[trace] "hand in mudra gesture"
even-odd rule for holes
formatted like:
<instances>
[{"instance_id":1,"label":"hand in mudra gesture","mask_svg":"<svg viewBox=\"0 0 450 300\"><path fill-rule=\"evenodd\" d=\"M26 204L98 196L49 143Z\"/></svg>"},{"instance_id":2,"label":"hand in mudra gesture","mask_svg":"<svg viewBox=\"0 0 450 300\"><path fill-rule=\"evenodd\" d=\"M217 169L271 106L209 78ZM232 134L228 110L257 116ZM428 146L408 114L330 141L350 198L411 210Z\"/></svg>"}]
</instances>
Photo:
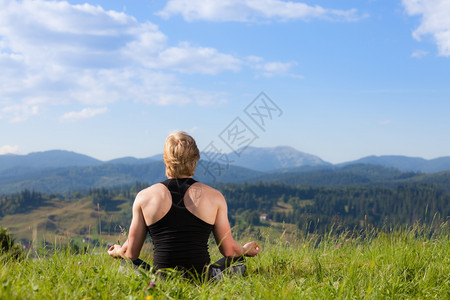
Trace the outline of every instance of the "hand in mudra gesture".
<instances>
[{"instance_id":1,"label":"hand in mudra gesture","mask_svg":"<svg viewBox=\"0 0 450 300\"><path fill-rule=\"evenodd\" d=\"M244 250L244 254L249 257L253 257L257 255L261 250L261 248L256 244L257 243L253 241L248 243L247 243L243 246Z\"/></svg>"}]
</instances>

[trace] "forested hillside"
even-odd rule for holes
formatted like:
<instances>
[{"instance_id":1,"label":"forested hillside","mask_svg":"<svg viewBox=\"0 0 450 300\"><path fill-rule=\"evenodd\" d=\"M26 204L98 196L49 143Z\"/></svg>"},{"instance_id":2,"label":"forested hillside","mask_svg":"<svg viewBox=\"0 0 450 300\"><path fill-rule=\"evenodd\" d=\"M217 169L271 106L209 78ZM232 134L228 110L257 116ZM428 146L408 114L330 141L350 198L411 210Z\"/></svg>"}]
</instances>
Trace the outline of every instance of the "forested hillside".
<instances>
[{"instance_id":1,"label":"forested hillside","mask_svg":"<svg viewBox=\"0 0 450 300\"><path fill-rule=\"evenodd\" d=\"M212 153L201 153L202 158L197 165L196 179L206 183L244 183L271 182L284 183L292 185L333 186L364 185L393 185L413 179L417 182L435 183L445 181L440 185L450 190L450 157L443 157L431 160L399 156L370 157L351 162L333 165L322 160L316 156L301 152L289 147L260 148L248 147L238 158L233 154L222 156ZM131 185L137 182L156 182L164 179L164 166L161 155L141 159L125 157L103 162L88 156L67 151L54 150L24 155L0 155L0 193L7 194L20 192L26 189L47 193L61 193L102 187L109 188L121 185Z\"/></svg>"},{"instance_id":2,"label":"forested hillside","mask_svg":"<svg viewBox=\"0 0 450 300\"><path fill-rule=\"evenodd\" d=\"M410 225L417 222L428 223L437 218L443 220L448 218L450 211L450 195L443 191L431 185L419 184L401 184L392 188L384 187L365 187L361 186L347 187L315 187L291 186L276 184L257 184L253 185L225 185L220 188L229 202L230 210L238 222L244 222L255 225L259 223L259 215L267 214L266 219L274 221L296 224L298 228L310 231L325 232L329 231L332 227L336 230L351 229L361 229L367 226L379 227L394 227L400 225Z\"/></svg>"},{"instance_id":3,"label":"forested hillside","mask_svg":"<svg viewBox=\"0 0 450 300\"><path fill-rule=\"evenodd\" d=\"M273 221L294 224L299 230L322 233L330 231L355 230L363 229L367 226L386 229L403 225L411 225L418 222L429 224L433 221L446 221L450 213L450 194L436 185L412 183L391 186L361 186L327 187L291 185L276 183L216 184L215 187L222 191L227 200L232 224L238 229L244 230L250 225L270 225ZM34 219L36 228L62 233L69 233L73 235L84 235L88 232L109 233L120 232L128 227L131 217L131 205L137 192L148 184L138 183L132 186L124 186L112 188L100 188L68 193L63 195L39 193L27 190L15 194L0 196L0 224L14 231ZM57 213L52 213L52 206L55 210L66 208Z\"/></svg>"}]
</instances>

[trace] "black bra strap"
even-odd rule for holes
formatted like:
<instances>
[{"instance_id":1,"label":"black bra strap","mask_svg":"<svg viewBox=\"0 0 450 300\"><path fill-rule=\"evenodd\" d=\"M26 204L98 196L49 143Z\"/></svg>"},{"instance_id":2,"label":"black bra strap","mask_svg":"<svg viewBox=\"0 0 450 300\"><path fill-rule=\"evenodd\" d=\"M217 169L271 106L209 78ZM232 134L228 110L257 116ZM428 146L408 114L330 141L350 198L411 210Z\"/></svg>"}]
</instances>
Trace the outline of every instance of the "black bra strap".
<instances>
[{"instance_id":1,"label":"black bra strap","mask_svg":"<svg viewBox=\"0 0 450 300\"><path fill-rule=\"evenodd\" d=\"M161 183L165 185L169 190L171 194L172 198L172 203L178 206L180 206L184 207L184 201L183 203L184 196L188 188L197 181L191 178L183 178L179 179L175 178L176 179L168 179L162 182Z\"/></svg>"}]
</instances>

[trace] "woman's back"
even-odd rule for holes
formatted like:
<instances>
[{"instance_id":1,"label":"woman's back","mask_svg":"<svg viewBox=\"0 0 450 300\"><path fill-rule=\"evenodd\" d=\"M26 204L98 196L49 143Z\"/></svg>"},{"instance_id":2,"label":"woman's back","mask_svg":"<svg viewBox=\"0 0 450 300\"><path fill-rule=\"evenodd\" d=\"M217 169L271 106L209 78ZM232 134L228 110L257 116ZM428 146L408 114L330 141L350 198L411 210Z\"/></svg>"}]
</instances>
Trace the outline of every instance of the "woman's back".
<instances>
[{"instance_id":1,"label":"woman's back","mask_svg":"<svg viewBox=\"0 0 450 300\"><path fill-rule=\"evenodd\" d=\"M115 244L108 249L108 254L113 257L130 258L135 264L139 264L139 255L148 232L150 232L155 248L154 263L157 268L172 267L192 268L199 273L203 271L203 267L209 263L208 244L209 234L213 232L215 240L221 253L228 263L228 258L242 258L242 256L256 256L260 250L259 246L253 241L241 246L232 238L227 207L225 199L219 191L192 179L200 154L194 139L184 132L178 132L168 136L164 147L163 158L166 168L166 175L170 180L155 184L143 190L137 195L132 209L133 217L131 222L127 240L122 246Z\"/></svg>"},{"instance_id":2,"label":"woman's back","mask_svg":"<svg viewBox=\"0 0 450 300\"><path fill-rule=\"evenodd\" d=\"M149 230L154 246L154 265L156 269L179 267L197 273L203 273L205 266L210 263L210 259L208 249L208 243L209 237L213 229L213 224L207 223L196 215L202 215L207 212L200 207L204 207L203 201L199 198L201 195L200 190L202 185L191 186L197 182L191 178L184 178L182 179L169 179L161 183L167 188L170 193L170 197L158 200L171 203L169 210L158 220L152 224L146 226ZM189 194L185 196L187 190L192 190Z\"/></svg>"}]
</instances>

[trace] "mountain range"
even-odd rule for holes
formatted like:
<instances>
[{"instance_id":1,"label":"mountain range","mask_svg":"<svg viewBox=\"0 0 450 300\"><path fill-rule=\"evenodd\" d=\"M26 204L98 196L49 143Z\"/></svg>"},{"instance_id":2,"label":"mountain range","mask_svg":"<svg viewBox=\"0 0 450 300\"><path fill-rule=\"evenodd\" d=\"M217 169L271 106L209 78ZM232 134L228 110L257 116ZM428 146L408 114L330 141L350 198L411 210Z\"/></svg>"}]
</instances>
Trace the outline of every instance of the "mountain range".
<instances>
[{"instance_id":1,"label":"mountain range","mask_svg":"<svg viewBox=\"0 0 450 300\"><path fill-rule=\"evenodd\" d=\"M428 160L421 158L401 156L370 156L353 161L334 165L314 155L298 151L292 147L280 146L281 147L265 148L249 147L242 151L237 151L240 155L233 153L212 155L211 153L202 153L195 178L204 182L237 182L276 181L297 184L311 184L338 185L367 183L376 180L398 180L402 178L419 177L425 173L434 173L450 170L450 157L444 157ZM102 161L83 154L61 150L50 150L52 151L37 152L26 155L0 155L0 194L16 192L25 189L33 189L45 192L63 192L87 189L94 187L107 187L130 184L137 182L156 182L164 179L164 167L161 154L146 158L125 157L107 161Z\"/></svg>"},{"instance_id":2,"label":"mountain range","mask_svg":"<svg viewBox=\"0 0 450 300\"><path fill-rule=\"evenodd\" d=\"M317 156L299 151L291 147L285 146L281 146L270 148L263 148L251 147L249 146L243 150L239 150L236 152L241 153L238 157L232 153L227 155L234 157L235 161L230 163L234 165L244 167L250 169L264 172L295 167L314 166L314 167L321 166L331 166L332 164L323 160Z\"/></svg>"}]
</instances>

